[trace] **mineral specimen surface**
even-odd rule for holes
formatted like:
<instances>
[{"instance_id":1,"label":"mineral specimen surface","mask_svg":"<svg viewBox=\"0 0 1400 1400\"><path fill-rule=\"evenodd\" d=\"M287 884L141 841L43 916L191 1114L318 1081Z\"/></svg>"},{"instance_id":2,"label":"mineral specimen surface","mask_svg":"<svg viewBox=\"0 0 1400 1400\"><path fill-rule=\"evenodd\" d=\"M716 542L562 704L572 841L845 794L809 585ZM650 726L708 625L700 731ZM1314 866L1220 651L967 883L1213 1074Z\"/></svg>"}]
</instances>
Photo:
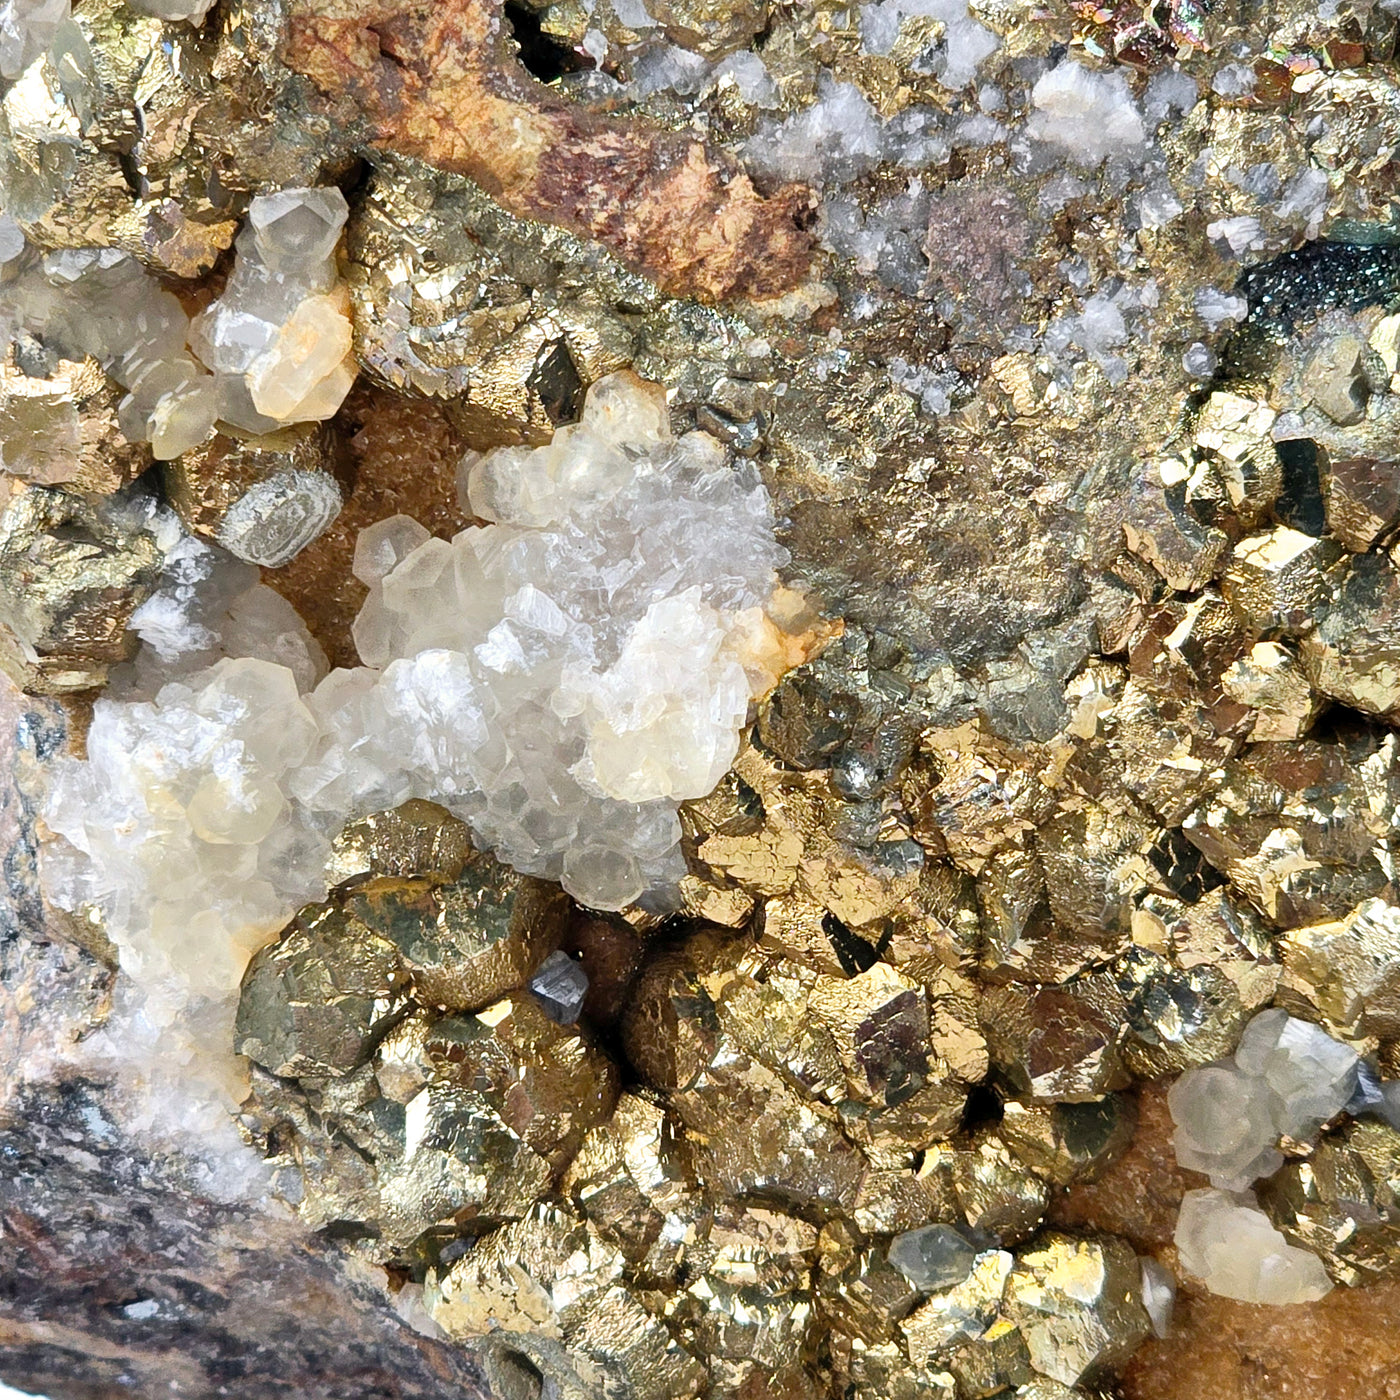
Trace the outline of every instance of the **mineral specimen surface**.
<instances>
[{"instance_id":1,"label":"mineral specimen surface","mask_svg":"<svg viewBox=\"0 0 1400 1400\"><path fill-rule=\"evenodd\" d=\"M1075 0L443 0L0 0L0 650L6 895L0 925L0 1377L57 1400L128 1394L628 1400L1176 1400L1390 1395L1400 1312L1400 251L1392 200L1400 105L1391 4L1094 6Z\"/></svg>"}]
</instances>

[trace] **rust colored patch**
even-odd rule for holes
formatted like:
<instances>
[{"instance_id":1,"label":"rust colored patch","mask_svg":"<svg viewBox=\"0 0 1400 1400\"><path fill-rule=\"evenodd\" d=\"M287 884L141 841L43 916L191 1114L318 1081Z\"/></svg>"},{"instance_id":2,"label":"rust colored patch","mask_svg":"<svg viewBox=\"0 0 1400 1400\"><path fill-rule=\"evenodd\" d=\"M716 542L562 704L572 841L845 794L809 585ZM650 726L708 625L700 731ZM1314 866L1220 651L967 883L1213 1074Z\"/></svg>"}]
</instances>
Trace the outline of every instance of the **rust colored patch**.
<instances>
[{"instance_id":1,"label":"rust colored patch","mask_svg":"<svg viewBox=\"0 0 1400 1400\"><path fill-rule=\"evenodd\" d=\"M1143 1253L1155 1253L1170 1247L1177 1214L1184 1191L1205 1184L1205 1179L1178 1168L1171 1139L1173 1126L1167 1106L1165 1081L1143 1085L1139 1093L1139 1117L1133 1141L1123 1156L1092 1182L1078 1182L1051 1204L1051 1222L1070 1229L1104 1230L1124 1235Z\"/></svg>"},{"instance_id":2,"label":"rust colored patch","mask_svg":"<svg viewBox=\"0 0 1400 1400\"><path fill-rule=\"evenodd\" d=\"M1296 1306L1266 1307L1186 1292L1179 1300L1170 1337L1149 1342L1131 1362L1121 1381L1121 1393L1129 1400L1301 1400L1396 1400L1400 1395L1400 1351L1394 1338L1400 1322L1400 1285L1394 1282L1366 1288L1338 1288L1318 1302Z\"/></svg>"},{"instance_id":3,"label":"rust colored patch","mask_svg":"<svg viewBox=\"0 0 1400 1400\"><path fill-rule=\"evenodd\" d=\"M368 125L374 143L471 177L514 215L550 222L597 240L669 293L709 300L779 296L802 282L812 261L813 241L798 227L797 215L811 197L804 187L788 186L765 199L731 158L688 136L638 121L609 118L575 107L532 78L517 62L497 0L292 0L285 61L333 99L347 99Z\"/></svg>"},{"instance_id":4,"label":"rust colored patch","mask_svg":"<svg viewBox=\"0 0 1400 1400\"><path fill-rule=\"evenodd\" d=\"M349 630L367 592L350 571L358 531L393 514L409 513L440 537L449 537L471 521L461 515L455 499L455 467L466 447L434 403L410 399L366 383L363 378L342 409L336 424L349 439L349 453L340 473L346 498L343 510L330 529L286 566L264 572L264 580L295 606L336 667L360 664Z\"/></svg>"}]
</instances>

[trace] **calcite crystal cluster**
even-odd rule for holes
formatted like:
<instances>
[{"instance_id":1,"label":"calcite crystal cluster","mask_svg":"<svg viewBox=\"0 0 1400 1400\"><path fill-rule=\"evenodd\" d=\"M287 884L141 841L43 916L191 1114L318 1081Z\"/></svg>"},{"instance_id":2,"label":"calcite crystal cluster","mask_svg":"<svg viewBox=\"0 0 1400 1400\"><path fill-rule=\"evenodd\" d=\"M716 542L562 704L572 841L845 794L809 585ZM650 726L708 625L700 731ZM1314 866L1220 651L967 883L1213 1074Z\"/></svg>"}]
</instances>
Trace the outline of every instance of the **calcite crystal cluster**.
<instances>
[{"instance_id":1,"label":"calcite crystal cluster","mask_svg":"<svg viewBox=\"0 0 1400 1400\"><path fill-rule=\"evenodd\" d=\"M201 446L220 425L243 434L264 435L291 424L328 419L338 409L353 381L348 295L338 276L336 250L347 207L338 189L300 189L253 199L233 270L222 295L191 320L179 300L132 257L116 249L71 249L39 256L22 252L0 294L0 310L11 340L20 335L38 338L51 354L96 360L126 392L117 409L122 433L135 442L148 442L155 457L170 461Z\"/></svg>"},{"instance_id":2,"label":"calcite crystal cluster","mask_svg":"<svg viewBox=\"0 0 1400 1400\"><path fill-rule=\"evenodd\" d=\"M1175 1083L1168 1098L1177 1127L1175 1150L1181 1164L1210 1176L1214 1186L1240 1191L1283 1164L1277 1144L1283 1137L1301 1143L1315 1138L1318 1129L1350 1104L1357 1090L1358 1057L1353 1049L1334 1040L1317 1026L1293 1018L1281 1009L1261 1013L1249 1023L1231 1060L1188 1072Z\"/></svg>"},{"instance_id":3,"label":"calcite crystal cluster","mask_svg":"<svg viewBox=\"0 0 1400 1400\"><path fill-rule=\"evenodd\" d=\"M35 698L13 708L0 974L0 1179L0 1376L60 1400L116 1390L347 1398L468 1385L476 1357L497 1397L586 1400L1171 1400L1258 1390L1325 1400L1390 1387L1400 1298L1400 669L1400 253L1390 188L1400 129L1394 14L1364 0L1258 8L968 0L511 0L7 0L0 33L0 667ZM380 1318L330 1360L270 1309L309 1258L328 1262L315 1305ZM226 1278L171 1236L280 1215ZM108 1267L129 1196L154 1213L153 1248Z\"/></svg>"}]
</instances>

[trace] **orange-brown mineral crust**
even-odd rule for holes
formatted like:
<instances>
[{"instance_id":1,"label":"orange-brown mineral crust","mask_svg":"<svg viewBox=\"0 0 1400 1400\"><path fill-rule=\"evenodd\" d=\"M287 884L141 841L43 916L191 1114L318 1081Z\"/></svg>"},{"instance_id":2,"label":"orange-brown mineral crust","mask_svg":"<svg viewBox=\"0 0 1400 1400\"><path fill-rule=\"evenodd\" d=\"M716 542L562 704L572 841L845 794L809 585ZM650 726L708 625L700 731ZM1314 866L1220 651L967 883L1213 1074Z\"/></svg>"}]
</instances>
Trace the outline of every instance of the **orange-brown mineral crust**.
<instances>
[{"instance_id":1,"label":"orange-brown mineral crust","mask_svg":"<svg viewBox=\"0 0 1400 1400\"><path fill-rule=\"evenodd\" d=\"M292 0L285 61L332 98L346 98L368 124L374 143L471 177L513 214L553 223L599 241L671 294L713 300L780 296L802 282L811 262L813 243L796 221L809 196L801 186L787 186L765 198L734 161L691 137L641 121L607 118L572 105L529 76L511 51L498 0Z\"/></svg>"},{"instance_id":2,"label":"orange-brown mineral crust","mask_svg":"<svg viewBox=\"0 0 1400 1400\"><path fill-rule=\"evenodd\" d=\"M1131 1361L1121 1380L1122 1400L1400 1400L1400 1285L1387 1283L1365 1288L1337 1288L1320 1301L1298 1306L1254 1306L1204 1292L1188 1279L1180 1289L1168 1338L1149 1341ZM1205 1179L1176 1165L1171 1139L1172 1127L1163 1084L1150 1084L1140 1091L1138 1127L1132 1144L1122 1157L1090 1182L1077 1183L1051 1207L1050 1220L1072 1230L1097 1229L1125 1235L1141 1253L1157 1255L1176 1270L1172 1237L1182 1193L1205 1184Z\"/></svg>"},{"instance_id":3,"label":"orange-brown mineral crust","mask_svg":"<svg viewBox=\"0 0 1400 1400\"><path fill-rule=\"evenodd\" d=\"M1125 1400L1393 1400L1400 1395L1400 1284L1393 1283L1367 1288L1337 1288L1318 1302L1292 1306L1250 1305L1211 1295L1179 1295L1170 1337L1147 1343L1130 1364L1121 1384Z\"/></svg>"},{"instance_id":4,"label":"orange-brown mineral crust","mask_svg":"<svg viewBox=\"0 0 1400 1400\"><path fill-rule=\"evenodd\" d=\"M326 651L332 666L356 666L359 660L350 637L350 627L367 591L350 571L357 535L365 526L396 514L409 514L441 537L449 537L468 523L457 506L453 491L454 472L464 446L436 404L405 398L362 382L347 401L336 423L349 439L349 461L340 464L346 503L332 527L275 574L277 590L295 606Z\"/></svg>"},{"instance_id":5,"label":"orange-brown mineral crust","mask_svg":"<svg viewBox=\"0 0 1400 1400\"><path fill-rule=\"evenodd\" d=\"M1138 1125L1132 1142L1121 1158L1091 1180L1075 1183L1064 1196L1054 1201L1050 1214L1054 1223L1072 1229L1092 1228L1122 1234L1144 1253L1153 1253L1170 1245L1183 1192L1203 1184L1203 1179L1177 1166L1171 1139L1173 1127L1168 1110L1164 1083L1144 1085L1138 1096Z\"/></svg>"}]
</instances>

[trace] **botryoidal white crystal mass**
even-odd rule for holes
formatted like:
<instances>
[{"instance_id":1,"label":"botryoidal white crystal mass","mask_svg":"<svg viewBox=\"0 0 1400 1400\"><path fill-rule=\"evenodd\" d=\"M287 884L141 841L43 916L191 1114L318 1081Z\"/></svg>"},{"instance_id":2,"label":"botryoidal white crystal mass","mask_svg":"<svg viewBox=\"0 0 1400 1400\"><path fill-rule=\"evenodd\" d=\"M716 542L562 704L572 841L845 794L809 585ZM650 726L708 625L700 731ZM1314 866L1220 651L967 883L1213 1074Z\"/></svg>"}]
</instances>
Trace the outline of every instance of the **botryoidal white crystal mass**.
<instances>
[{"instance_id":1,"label":"botryoidal white crystal mass","mask_svg":"<svg viewBox=\"0 0 1400 1400\"><path fill-rule=\"evenodd\" d=\"M519 870L555 879L591 908L616 909L682 875L677 802L709 792L732 763L751 699L771 685L772 626L764 611L785 553L775 541L771 501L751 466L728 464L718 443L703 432L672 438L663 394L628 373L603 379L590 390L581 423L560 429L547 447L502 449L467 464L467 492L473 512L492 524L467 528L450 542L426 538L402 517L364 532L356 567L371 593L353 629L364 667L333 675L308 699L324 737L316 758L297 774L292 794L315 811L373 811L416 796L437 800L470 823L480 840Z\"/></svg>"},{"instance_id":2,"label":"botryoidal white crystal mass","mask_svg":"<svg viewBox=\"0 0 1400 1400\"><path fill-rule=\"evenodd\" d=\"M1321 1027L1274 1009L1259 1013L1248 1024L1233 1058L1183 1073L1169 1092L1168 1101L1175 1125L1174 1144L1179 1164L1208 1175L1215 1187L1229 1191L1244 1191L1258 1178L1272 1174L1284 1161L1278 1145L1281 1138L1306 1142L1349 1103L1357 1086L1357 1052L1330 1037Z\"/></svg>"},{"instance_id":3,"label":"botryoidal white crystal mass","mask_svg":"<svg viewBox=\"0 0 1400 1400\"><path fill-rule=\"evenodd\" d=\"M775 539L771 501L751 464L733 464L707 434L671 435L664 392L624 372L599 382L588 395L582 420L539 449L504 449L466 463L467 493L481 519L447 543L400 516L362 534L354 567L371 592L353 631L365 665L325 675L324 657L293 609L248 567L180 531L169 515L154 518L167 558L164 586L132 618L143 645L95 706L85 756L58 765L45 816L56 837L43 867L47 891L60 908L97 911L133 988L120 1051L149 1058L151 1085L181 1056L180 1076L231 1102L228 1048L237 989L248 960L304 902L323 897L330 840L348 820L416 798L436 800L470 823L479 842L522 871L558 879L585 905L614 910L683 875L677 803L710 792L734 759L752 698L769 690L788 662L792 640L768 615L794 596L775 585L785 552Z\"/></svg>"}]
</instances>

